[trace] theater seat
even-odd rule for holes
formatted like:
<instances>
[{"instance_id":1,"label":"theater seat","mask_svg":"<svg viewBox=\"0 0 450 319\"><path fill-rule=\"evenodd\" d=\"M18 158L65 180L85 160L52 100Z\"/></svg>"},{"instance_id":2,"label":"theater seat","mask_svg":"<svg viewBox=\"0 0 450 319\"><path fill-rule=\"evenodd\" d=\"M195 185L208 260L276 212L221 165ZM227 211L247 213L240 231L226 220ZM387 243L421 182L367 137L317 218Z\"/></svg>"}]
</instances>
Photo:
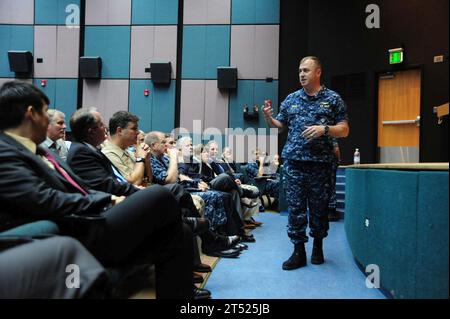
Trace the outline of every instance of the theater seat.
<instances>
[{"instance_id":1,"label":"theater seat","mask_svg":"<svg viewBox=\"0 0 450 319\"><path fill-rule=\"evenodd\" d=\"M54 235L59 234L59 228L54 222L46 220L34 222L22 225L6 231L0 233L0 237L10 236L14 236L21 237L19 236L33 237L45 235L50 234Z\"/></svg>"}]
</instances>

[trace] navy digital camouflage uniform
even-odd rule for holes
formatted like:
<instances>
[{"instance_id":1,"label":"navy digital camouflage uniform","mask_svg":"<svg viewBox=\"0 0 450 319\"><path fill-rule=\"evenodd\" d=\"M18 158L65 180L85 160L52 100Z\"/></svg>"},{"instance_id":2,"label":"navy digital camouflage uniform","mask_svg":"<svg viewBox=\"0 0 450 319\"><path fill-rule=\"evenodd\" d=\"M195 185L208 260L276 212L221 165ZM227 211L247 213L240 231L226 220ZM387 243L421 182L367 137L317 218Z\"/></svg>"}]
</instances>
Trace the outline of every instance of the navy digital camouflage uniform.
<instances>
[{"instance_id":1,"label":"navy digital camouflage uniform","mask_svg":"<svg viewBox=\"0 0 450 319\"><path fill-rule=\"evenodd\" d=\"M318 239L326 237L329 228L327 211L331 191L330 182L332 172L333 152L333 142L331 137L323 135L308 142L301 134L307 126L320 125L334 125L343 121L348 121L345 103L337 93L322 86L321 90L314 96L309 96L301 89L289 95L280 106L280 111L276 118L288 128L288 137L282 153L284 161L284 169L283 182L287 198L289 215L287 228L288 235L294 244L307 242L306 228L308 223L307 211L309 208L310 222L310 236Z\"/></svg>"},{"instance_id":2,"label":"navy digital camouflage uniform","mask_svg":"<svg viewBox=\"0 0 450 319\"><path fill-rule=\"evenodd\" d=\"M205 192L195 192L195 194L201 197L205 203L205 216L210 222L210 229L214 230L227 223L227 218L225 210L224 201L222 197L224 196L221 192L215 191L207 191ZM151 159L151 163L153 174L153 182L159 184L164 184L168 175L167 172L170 162L169 158L165 155L160 159L152 154ZM193 180L195 181L190 183L186 182L180 183L187 187L197 188L198 180ZM181 171L178 172L188 176L187 172Z\"/></svg>"},{"instance_id":3,"label":"navy digital camouflage uniform","mask_svg":"<svg viewBox=\"0 0 450 319\"><path fill-rule=\"evenodd\" d=\"M276 175L275 174L275 178L270 178L265 181L264 185L264 189L260 190L263 194L268 194L268 195L277 199L279 198L279 176L277 180ZM246 171L249 178L253 179L258 176L259 169L259 165L258 162L252 161L247 163L246 167Z\"/></svg>"}]
</instances>

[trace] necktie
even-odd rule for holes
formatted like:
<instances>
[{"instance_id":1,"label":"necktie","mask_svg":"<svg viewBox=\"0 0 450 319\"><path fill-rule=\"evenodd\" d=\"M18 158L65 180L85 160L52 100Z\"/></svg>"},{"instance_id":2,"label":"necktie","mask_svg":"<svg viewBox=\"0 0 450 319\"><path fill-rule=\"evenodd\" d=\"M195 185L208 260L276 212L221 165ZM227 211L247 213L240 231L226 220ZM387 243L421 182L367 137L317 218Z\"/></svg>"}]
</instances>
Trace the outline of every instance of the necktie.
<instances>
[{"instance_id":1,"label":"necktie","mask_svg":"<svg viewBox=\"0 0 450 319\"><path fill-rule=\"evenodd\" d=\"M46 159L54 165L56 171L62 175L64 179L65 179L74 187L84 195L86 196L88 194L78 183L73 180L70 176L58 163L50 152L46 151L43 155Z\"/></svg>"}]
</instances>

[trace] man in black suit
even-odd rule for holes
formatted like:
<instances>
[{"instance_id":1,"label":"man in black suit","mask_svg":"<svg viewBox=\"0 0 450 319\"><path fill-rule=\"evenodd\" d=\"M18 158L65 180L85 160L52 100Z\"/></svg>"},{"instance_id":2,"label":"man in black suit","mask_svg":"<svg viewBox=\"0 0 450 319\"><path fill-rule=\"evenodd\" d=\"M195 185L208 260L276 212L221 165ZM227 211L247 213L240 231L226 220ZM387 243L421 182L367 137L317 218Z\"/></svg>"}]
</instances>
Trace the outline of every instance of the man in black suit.
<instances>
[{"instance_id":1,"label":"man in black suit","mask_svg":"<svg viewBox=\"0 0 450 319\"><path fill-rule=\"evenodd\" d=\"M103 216L105 220L102 235L98 234L96 241L96 257L104 263L123 263L133 257L151 256L156 266L156 293L158 298L193 298L192 263L192 234L188 228L182 225L180 208L168 190L158 186L143 190L126 198L90 189L86 185L63 161L50 155L48 151L37 146L45 140L49 121L47 113L49 101L47 96L31 84L20 82L7 82L0 88L0 203L0 228L7 229L33 220L48 219L59 221L62 217L75 213L80 215L95 214ZM98 127L99 134L104 132L104 127Z\"/></svg>"}]
</instances>

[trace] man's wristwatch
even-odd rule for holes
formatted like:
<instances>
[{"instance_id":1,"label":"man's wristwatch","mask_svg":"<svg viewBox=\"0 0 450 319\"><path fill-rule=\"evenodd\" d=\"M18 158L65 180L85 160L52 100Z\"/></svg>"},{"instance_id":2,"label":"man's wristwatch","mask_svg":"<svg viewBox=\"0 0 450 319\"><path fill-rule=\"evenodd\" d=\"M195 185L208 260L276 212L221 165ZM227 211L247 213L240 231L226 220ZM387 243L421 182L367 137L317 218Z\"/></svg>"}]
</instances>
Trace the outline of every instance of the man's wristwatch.
<instances>
[{"instance_id":1,"label":"man's wristwatch","mask_svg":"<svg viewBox=\"0 0 450 319\"><path fill-rule=\"evenodd\" d=\"M146 160L145 159L141 157L137 157L135 161L137 163L142 163Z\"/></svg>"},{"instance_id":2,"label":"man's wristwatch","mask_svg":"<svg viewBox=\"0 0 450 319\"><path fill-rule=\"evenodd\" d=\"M328 136L329 132L329 127L330 126L326 125L324 127L324 135L327 136Z\"/></svg>"}]
</instances>

